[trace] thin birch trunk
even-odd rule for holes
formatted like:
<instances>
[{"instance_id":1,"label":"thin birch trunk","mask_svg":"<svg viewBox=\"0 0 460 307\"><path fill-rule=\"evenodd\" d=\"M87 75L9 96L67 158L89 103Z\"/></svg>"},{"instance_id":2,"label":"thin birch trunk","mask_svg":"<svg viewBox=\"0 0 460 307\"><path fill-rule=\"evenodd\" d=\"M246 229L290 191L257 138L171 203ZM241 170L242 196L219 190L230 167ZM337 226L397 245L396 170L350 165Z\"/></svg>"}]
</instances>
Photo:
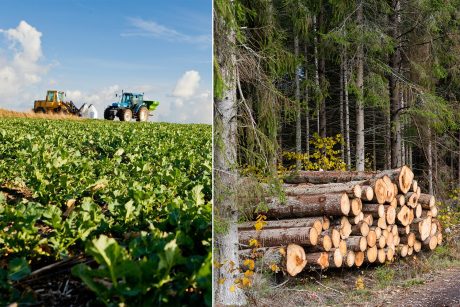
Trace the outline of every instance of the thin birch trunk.
<instances>
[{"instance_id":1,"label":"thin birch trunk","mask_svg":"<svg viewBox=\"0 0 460 307\"><path fill-rule=\"evenodd\" d=\"M306 82L305 87L305 96L306 114L306 118L305 116L306 122L305 126L306 149L306 153L308 157L310 154L310 124L309 97L308 76L308 48L306 43L305 45L305 78Z\"/></svg>"},{"instance_id":2,"label":"thin birch trunk","mask_svg":"<svg viewBox=\"0 0 460 307\"><path fill-rule=\"evenodd\" d=\"M432 150L432 144L431 127L428 127L428 146L427 150L428 168L428 172L429 190L429 194L433 195L433 175Z\"/></svg>"},{"instance_id":3,"label":"thin birch trunk","mask_svg":"<svg viewBox=\"0 0 460 307\"><path fill-rule=\"evenodd\" d=\"M346 157L347 169L351 171L351 156L350 135L350 125L349 106L348 83L348 74L349 76L348 67L348 60L347 55L345 50L344 61L344 88L345 116L345 133L346 153Z\"/></svg>"},{"instance_id":4,"label":"thin birch trunk","mask_svg":"<svg viewBox=\"0 0 460 307\"><path fill-rule=\"evenodd\" d=\"M300 155L302 151L301 144L301 112L300 93L299 66L296 66L295 75L295 92L296 114L296 153ZM295 55L296 61L299 56L299 40L297 34L294 38L294 43ZM299 169L301 168L301 159L297 158L296 161L296 168Z\"/></svg>"},{"instance_id":5,"label":"thin birch trunk","mask_svg":"<svg viewBox=\"0 0 460 307\"><path fill-rule=\"evenodd\" d=\"M365 160L364 125L364 106L363 97L364 67L364 56L363 45L364 44L360 43L357 48L357 78L356 83L358 90L356 105L356 171L364 171L365 164ZM357 12L357 22L361 29L362 32L363 22L363 6L360 2Z\"/></svg>"},{"instance_id":6,"label":"thin birch trunk","mask_svg":"<svg viewBox=\"0 0 460 307\"><path fill-rule=\"evenodd\" d=\"M318 103L318 97L322 95L321 92L320 84L319 79L319 72L318 51L318 27L316 18L316 14L314 17L313 15L314 33L314 52L315 74L315 83L316 89L315 102L316 106L317 126L317 130L318 136L320 133L320 117L319 113L320 103Z\"/></svg>"},{"instance_id":7,"label":"thin birch trunk","mask_svg":"<svg viewBox=\"0 0 460 307\"><path fill-rule=\"evenodd\" d=\"M341 157L342 161L345 161L345 157L344 138L344 86L344 80L343 57L343 53L341 57L340 70L340 108L339 112L340 120L340 132L342 140L340 145L341 151Z\"/></svg>"}]
</instances>

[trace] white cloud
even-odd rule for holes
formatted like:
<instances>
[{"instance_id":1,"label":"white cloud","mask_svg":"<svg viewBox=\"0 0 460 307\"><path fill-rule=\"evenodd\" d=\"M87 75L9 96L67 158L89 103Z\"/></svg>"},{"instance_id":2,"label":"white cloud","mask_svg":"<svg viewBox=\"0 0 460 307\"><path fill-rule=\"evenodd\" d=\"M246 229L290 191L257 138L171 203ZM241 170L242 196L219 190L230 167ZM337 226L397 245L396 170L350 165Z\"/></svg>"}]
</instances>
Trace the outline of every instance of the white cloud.
<instances>
[{"instance_id":1,"label":"white cloud","mask_svg":"<svg viewBox=\"0 0 460 307\"><path fill-rule=\"evenodd\" d=\"M212 124L212 103L211 90L200 88L200 74L196 71L192 70L184 73L177 82L175 87L170 95L167 95L161 98L159 108L155 113L154 120L159 121L182 123L201 123Z\"/></svg>"},{"instance_id":2,"label":"white cloud","mask_svg":"<svg viewBox=\"0 0 460 307\"><path fill-rule=\"evenodd\" d=\"M192 70L184 73L181 78L177 81L175 88L173 92L173 96L178 97L187 98L193 96L198 88L201 77L197 71Z\"/></svg>"},{"instance_id":3,"label":"white cloud","mask_svg":"<svg viewBox=\"0 0 460 307\"><path fill-rule=\"evenodd\" d=\"M176 42L199 43L205 43L210 44L212 38L208 35L188 35L177 31L177 30L169 28L154 21L141 19L142 18L128 18L128 20L134 29L126 31L121 34L123 36L141 36L152 37L169 41Z\"/></svg>"},{"instance_id":4,"label":"white cloud","mask_svg":"<svg viewBox=\"0 0 460 307\"><path fill-rule=\"evenodd\" d=\"M41 63L42 56L41 39L42 33L25 21L21 21L16 28L8 29L0 29L0 38L3 37L8 44L7 50L0 54L0 63L2 64L0 70L0 101L2 107L6 107L12 103L17 103L19 97L25 99L25 96L20 93L41 81L43 76L47 73L49 67ZM13 97L16 101L7 101Z\"/></svg>"}]
</instances>

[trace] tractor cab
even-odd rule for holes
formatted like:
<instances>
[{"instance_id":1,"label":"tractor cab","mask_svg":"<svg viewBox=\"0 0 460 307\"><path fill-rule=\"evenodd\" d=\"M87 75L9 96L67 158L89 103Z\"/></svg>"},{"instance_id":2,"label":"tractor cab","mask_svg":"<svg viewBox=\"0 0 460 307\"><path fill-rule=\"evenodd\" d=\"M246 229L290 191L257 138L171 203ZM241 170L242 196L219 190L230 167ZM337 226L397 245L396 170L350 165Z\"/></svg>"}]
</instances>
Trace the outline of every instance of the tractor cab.
<instances>
[{"instance_id":1,"label":"tractor cab","mask_svg":"<svg viewBox=\"0 0 460 307\"><path fill-rule=\"evenodd\" d=\"M126 108L130 108L139 104L143 104L143 94L131 93L123 93L120 102L113 103L112 106L117 107Z\"/></svg>"}]
</instances>

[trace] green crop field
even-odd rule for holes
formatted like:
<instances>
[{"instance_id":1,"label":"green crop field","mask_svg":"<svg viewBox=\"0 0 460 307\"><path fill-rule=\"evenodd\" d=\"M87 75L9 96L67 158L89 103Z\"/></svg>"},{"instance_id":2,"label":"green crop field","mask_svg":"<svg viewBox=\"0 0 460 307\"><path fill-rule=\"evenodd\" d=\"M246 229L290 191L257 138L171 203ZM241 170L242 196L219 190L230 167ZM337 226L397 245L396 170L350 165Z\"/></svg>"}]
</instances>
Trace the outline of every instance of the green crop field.
<instances>
[{"instance_id":1,"label":"green crop field","mask_svg":"<svg viewBox=\"0 0 460 307\"><path fill-rule=\"evenodd\" d=\"M55 303L69 304L89 300L96 300L109 306L200 305L211 300L211 169L212 165L211 126L156 123L130 123L87 120L78 121L14 118L0 118L0 304L15 302L46 304Z\"/></svg>"}]
</instances>

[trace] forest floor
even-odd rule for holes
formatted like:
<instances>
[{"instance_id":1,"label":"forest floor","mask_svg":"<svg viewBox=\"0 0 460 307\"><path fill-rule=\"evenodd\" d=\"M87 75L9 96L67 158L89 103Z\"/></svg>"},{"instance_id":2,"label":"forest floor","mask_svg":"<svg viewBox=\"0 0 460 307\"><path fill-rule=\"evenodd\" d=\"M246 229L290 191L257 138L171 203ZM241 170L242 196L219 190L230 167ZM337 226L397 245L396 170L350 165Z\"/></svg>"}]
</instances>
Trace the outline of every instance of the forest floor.
<instances>
[{"instance_id":1,"label":"forest floor","mask_svg":"<svg viewBox=\"0 0 460 307\"><path fill-rule=\"evenodd\" d=\"M275 281L272 277L258 276L254 283L253 288L247 291L248 299L248 305L261 306L344 306L391 306L395 305L404 306L460 306L460 237L454 239L448 244L438 247L432 252L424 252L401 259L395 262L382 265L370 265L366 267L347 269L338 269L312 272L288 279L280 277ZM361 284L364 288L358 290L357 284Z\"/></svg>"}]
</instances>

